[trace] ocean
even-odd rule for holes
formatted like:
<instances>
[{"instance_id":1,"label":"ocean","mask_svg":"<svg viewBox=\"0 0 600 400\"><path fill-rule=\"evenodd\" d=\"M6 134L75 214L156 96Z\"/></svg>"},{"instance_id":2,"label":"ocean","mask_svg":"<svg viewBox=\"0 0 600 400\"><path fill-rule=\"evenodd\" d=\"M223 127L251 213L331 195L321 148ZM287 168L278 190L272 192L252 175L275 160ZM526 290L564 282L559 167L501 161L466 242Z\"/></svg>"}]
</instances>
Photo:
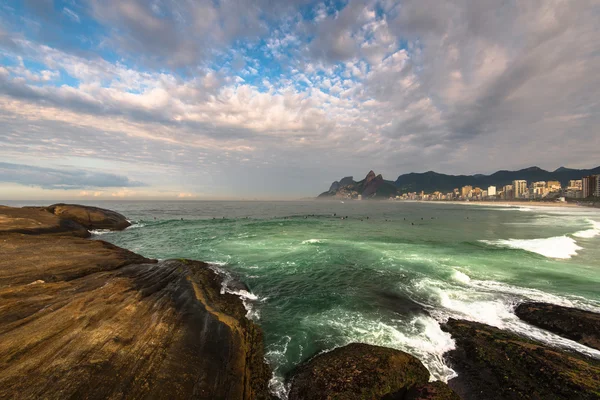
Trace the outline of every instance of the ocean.
<instances>
[{"instance_id":1,"label":"ocean","mask_svg":"<svg viewBox=\"0 0 600 400\"><path fill-rule=\"evenodd\" d=\"M93 236L152 258L189 258L209 262L226 277L226 282L241 281L247 285L248 291L225 287L241 296L251 318L261 326L265 335L266 357L275 372L270 386L274 392L285 398L284 377L298 364L316 354L352 342L361 342L395 348L411 353L421 360L435 379L446 381L456 374L443 360L443 353L454 347L454 340L440 328L440 323L450 317L473 320L521 333L535 339L576 350L600 359L600 352L523 323L512 312L515 305L526 300L541 301L582 308L600 312L600 210L588 208L520 207L376 201L238 202L234 201L154 202L122 201L88 203L122 212L134 225L122 232L95 231Z\"/></svg>"}]
</instances>

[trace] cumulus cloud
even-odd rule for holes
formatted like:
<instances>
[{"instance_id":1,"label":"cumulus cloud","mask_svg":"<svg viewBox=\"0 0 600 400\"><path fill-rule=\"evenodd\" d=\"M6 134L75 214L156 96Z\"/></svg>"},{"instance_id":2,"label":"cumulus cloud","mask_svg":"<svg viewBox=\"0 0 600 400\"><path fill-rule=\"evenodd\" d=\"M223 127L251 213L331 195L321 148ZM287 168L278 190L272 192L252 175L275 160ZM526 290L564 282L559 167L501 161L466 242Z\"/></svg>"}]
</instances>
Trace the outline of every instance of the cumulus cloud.
<instances>
[{"instance_id":1,"label":"cumulus cloud","mask_svg":"<svg viewBox=\"0 0 600 400\"><path fill-rule=\"evenodd\" d=\"M433 0L358 0L342 5L260 1L91 1L58 12L50 7L20 17L43 28L66 18L81 22L92 19L99 28L76 50L71 42L48 40L7 23L0 31L0 51L6 62L0 69L0 155L14 161L26 156L53 165L61 157L120 163L133 182L153 180L153 185L179 184L171 193L260 191L316 193L332 179L376 169L390 179L401 173L434 169L458 173L488 172L502 168L519 168L534 164L554 169L563 163L576 168L593 165L600 138L594 133L599 119L600 78L599 9L591 0L516 2L454 0L441 3ZM10 20L6 10L0 12L0 20ZM114 187L134 187L115 181Z\"/></svg>"},{"instance_id":2,"label":"cumulus cloud","mask_svg":"<svg viewBox=\"0 0 600 400\"><path fill-rule=\"evenodd\" d=\"M58 169L0 162L0 182L16 183L20 184L40 187L46 189L80 189L95 188L118 187L134 187L145 186L143 183L129 180L127 177L119 175L101 172L82 170L84 169ZM90 193L86 191L82 193Z\"/></svg>"}]
</instances>

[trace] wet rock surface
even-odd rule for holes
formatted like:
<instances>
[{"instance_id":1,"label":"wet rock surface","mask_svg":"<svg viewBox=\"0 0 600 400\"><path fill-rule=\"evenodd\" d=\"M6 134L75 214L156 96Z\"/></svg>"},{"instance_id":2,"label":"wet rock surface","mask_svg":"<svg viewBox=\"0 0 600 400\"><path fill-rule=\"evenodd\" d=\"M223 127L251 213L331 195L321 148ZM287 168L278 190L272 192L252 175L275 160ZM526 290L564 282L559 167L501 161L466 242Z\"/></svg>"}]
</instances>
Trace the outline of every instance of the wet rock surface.
<instances>
[{"instance_id":1,"label":"wet rock surface","mask_svg":"<svg viewBox=\"0 0 600 400\"><path fill-rule=\"evenodd\" d=\"M600 314L588 311L545 303L522 303L516 307L515 314L523 320L531 324L582 344L595 349L600 350Z\"/></svg>"},{"instance_id":2,"label":"wet rock surface","mask_svg":"<svg viewBox=\"0 0 600 400\"><path fill-rule=\"evenodd\" d=\"M316 356L293 371L291 381L290 400L343 399L349 400L356 399L403 399L409 389L417 385L426 385L429 379L429 373L419 360L412 356L399 350L357 343L353 343Z\"/></svg>"},{"instance_id":3,"label":"wet rock surface","mask_svg":"<svg viewBox=\"0 0 600 400\"><path fill-rule=\"evenodd\" d=\"M74 222L71 231L59 224L65 220L40 209L2 209L0 224L0 398L32 399L37 398L55 399L74 398L101 399L145 398L244 399L270 399L267 387L271 374L264 360L262 333L254 323L245 318L246 311L238 296L221 293L222 278L204 263L190 260L151 260L104 242L79 238L81 225Z\"/></svg>"},{"instance_id":4,"label":"wet rock surface","mask_svg":"<svg viewBox=\"0 0 600 400\"><path fill-rule=\"evenodd\" d=\"M446 359L458 373L458 377L449 381L448 385L464 400L491 399L600 399L600 361L577 354L549 347L545 345L487 325L469 321L451 319L441 327L451 334L456 343L456 349L446 353Z\"/></svg>"}]
</instances>

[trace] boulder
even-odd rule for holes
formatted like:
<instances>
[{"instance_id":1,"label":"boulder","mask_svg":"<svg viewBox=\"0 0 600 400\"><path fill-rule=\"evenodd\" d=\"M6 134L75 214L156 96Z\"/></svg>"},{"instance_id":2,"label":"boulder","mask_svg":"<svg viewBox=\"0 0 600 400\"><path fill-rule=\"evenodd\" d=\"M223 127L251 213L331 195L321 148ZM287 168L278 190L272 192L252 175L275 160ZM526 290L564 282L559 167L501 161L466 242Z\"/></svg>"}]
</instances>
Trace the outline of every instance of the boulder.
<instances>
[{"instance_id":1,"label":"boulder","mask_svg":"<svg viewBox=\"0 0 600 400\"><path fill-rule=\"evenodd\" d=\"M588 311L545 303L539 303L532 302L519 304L515 310L516 315L523 320L531 324L577 342L595 349L600 350L600 314Z\"/></svg>"},{"instance_id":2,"label":"boulder","mask_svg":"<svg viewBox=\"0 0 600 400\"><path fill-rule=\"evenodd\" d=\"M61 204L50 205L47 210L62 219L71 220L76 222L88 229L98 229L123 230L132 224L122 215L114 211L109 210L96 207L71 204Z\"/></svg>"},{"instance_id":3,"label":"boulder","mask_svg":"<svg viewBox=\"0 0 600 400\"><path fill-rule=\"evenodd\" d=\"M61 235L65 234L73 236L84 237L88 237L91 235L84 226L74 221L61 218L49 212L45 208L35 207L31 207L17 208L4 206L0 206L0 234L5 233L15 233L31 235L46 234L56 234Z\"/></svg>"},{"instance_id":4,"label":"boulder","mask_svg":"<svg viewBox=\"0 0 600 400\"><path fill-rule=\"evenodd\" d=\"M158 399L211 399L260 400L272 398L267 387L272 373L264 360L263 339L261 329L245 317L246 311L241 300L233 294L221 294L223 278L203 262L182 259L157 262L100 240L91 240L42 230L54 227L56 215L37 209L35 215L42 215L36 236L0 228L0 399L57 399L74 398L97 399L151 398ZM22 225L20 229L32 229L36 220L16 221L2 212L7 226ZM31 215L32 209L18 211L14 215Z\"/></svg>"},{"instance_id":5,"label":"boulder","mask_svg":"<svg viewBox=\"0 0 600 400\"><path fill-rule=\"evenodd\" d=\"M456 349L445 354L446 359L457 372L459 377L450 380L448 384L463 400L528 399L576 399L583 400L600 398L600 361L577 354L550 347L541 343L487 325L469 321L451 319L441 327L451 334L456 342Z\"/></svg>"},{"instance_id":6,"label":"boulder","mask_svg":"<svg viewBox=\"0 0 600 400\"><path fill-rule=\"evenodd\" d=\"M445 383L440 381L436 381L421 385L417 385L410 389L403 400L461 400L459 396Z\"/></svg>"},{"instance_id":7,"label":"boulder","mask_svg":"<svg viewBox=\"0 0 600 400\"><path fill-rule=\"evenodd\" d=\"M418 359L404 352L398 350L365 344L353 343L316 356L307 362L301 365L292 373L291 386L289 400L342 399L346 400L361 399L380 399L385 397L402 399L408 390L416 385L427 384L429 377L429 372Z\"/></svg>"}]
</instances>

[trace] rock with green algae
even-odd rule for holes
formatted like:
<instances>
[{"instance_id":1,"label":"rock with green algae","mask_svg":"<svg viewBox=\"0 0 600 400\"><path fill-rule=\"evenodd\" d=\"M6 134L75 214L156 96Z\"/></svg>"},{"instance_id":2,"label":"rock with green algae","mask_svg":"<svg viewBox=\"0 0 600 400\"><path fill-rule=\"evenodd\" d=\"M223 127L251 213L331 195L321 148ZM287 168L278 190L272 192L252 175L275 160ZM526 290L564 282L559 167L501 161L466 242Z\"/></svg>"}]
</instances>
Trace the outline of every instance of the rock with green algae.
<instances>
[{"instance_id":1,"label":"rock with green algae","mask_svg":"<svg viewBox=\"0 0 600 400\"><path fill-rule=\"evenodd\" d=\"M403 399L409 389L417 385L426 385L429 379L429 373L420 361L411 355L398 350L383 347L353 343L319 355L299 366L292 374L291 385L289 400L307 400L336 399L343 400L366 399Z\"/></svg>"},{"instance_id":2,"label":"rock with green algae","mask_svg":"<svg viewBox=\"0 0 600 400\"><path fill-rule=\"evenodd\" d=\"M463 400L537 399L553 400L564 399L576 399L583 400L600 399L600 361L578 354L550 347L546 345L488 325L469 321L451 319L441 327L451 334L456 343L456 348L445 354L446 359L457 372L459 377L450 380L448 384Z\"/></svg>"}]
</instances>

